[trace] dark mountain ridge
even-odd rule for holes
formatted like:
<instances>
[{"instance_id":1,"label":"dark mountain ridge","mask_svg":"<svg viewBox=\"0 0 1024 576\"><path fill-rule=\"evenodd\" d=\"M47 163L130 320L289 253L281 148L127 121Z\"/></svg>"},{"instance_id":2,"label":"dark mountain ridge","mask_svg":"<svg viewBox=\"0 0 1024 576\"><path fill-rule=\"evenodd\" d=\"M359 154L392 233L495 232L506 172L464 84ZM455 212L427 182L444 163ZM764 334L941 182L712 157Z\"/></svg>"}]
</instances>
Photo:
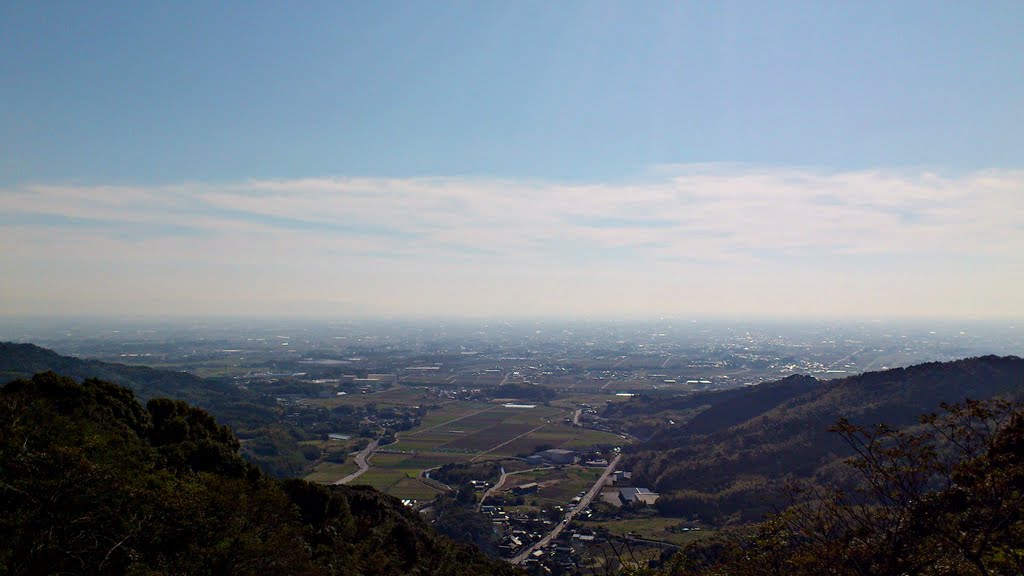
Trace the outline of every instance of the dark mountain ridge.
<instances>
[{"instance_id":1,"label":"dark mountain ridge","mask_svg":"<svg viewBox=\"0 0 1024 576\"><path fill-rule=\"evenodd\" d=\"M914 426L920 415L937 411L942 403L952 403L968 398L980 400L997 397L1016 399L1024 398L1024 360L1017 357L988 356L943 363L931 363L864 374L818 384L800 393L801 383L792 388L781 381L767 385L760 398L767 409L759 413L751 406L736 409L732 417L720 412L728 406L742 406L745 396L737 393L719 401L693 419L696 424L662 429L647 442L635 448L627 463L639 479L664 494L658 508L668 514L695 514L719 523L739 513L742 520L755 520L780 503L770 495L781 493L782 484L796 478L810 478L843 485L841 460L851 455L847 446L828 429L841 418L865 425L884 424L898 428ZM754 400L757 386L746 398ZM735 424L740 416L747 418Z\"/></svg>"},{"instance_id":2,"label":"dark mountain ridge","mask_svg":"<svg viewBox=\"0 0 1024 576\"><path fill-rule=\"evenodd\" d=\"M185 401L209 411L216 417L234 428L263 424L276 420L273 403L257 394L242 389L229 382L218 379L201 378L190 373L65 356L51 350L29 343L0 342L0 384L21 378L28 378L37 373L52 371L80 382L89 378L99 379L129 388L143 401L158 397L168 397Z\"/></svg>"},{"instance_id":3,"label":"dark mountain ridge","mask_svg":"<svg viewBox=\"0 0 1024 576\"><path fill-rule=\"evenodd\" d=\"M603 417L617 421L619 426L642 438L647 438L648 446L658 445L660 437L711 433L745 421L791 398L808 392L819 387L820 383L817 379L807 376L793 375L780 380L755 386L672 396L641 396L629 402L609 404L602 413ZM677 422L667 429L663 424L669 420Z\"/></svg>"},{"instance_id":4,"label":"dark mountain ridge","mask_svg":"<svg viewBox=\"0 0 1024 576\"><path fill-rule=\"evenodd\" d=\"M68 357L33 344L0 342L0 384L21 378L30 378L33 374L50 371L72 378L79 382L94 378L129 388L142 402L154 398L171 398L184 401L207 411L241 438L253 441L246 444L245 456L273 476L283 478L304 475L307 462L298 446L295 430L282 421L280 408L273 397L239 387L231 380L215 378L202 378L186 372ZM265 454L253 450L253 446L266 446Z\"/></svg>"}]
</instances>

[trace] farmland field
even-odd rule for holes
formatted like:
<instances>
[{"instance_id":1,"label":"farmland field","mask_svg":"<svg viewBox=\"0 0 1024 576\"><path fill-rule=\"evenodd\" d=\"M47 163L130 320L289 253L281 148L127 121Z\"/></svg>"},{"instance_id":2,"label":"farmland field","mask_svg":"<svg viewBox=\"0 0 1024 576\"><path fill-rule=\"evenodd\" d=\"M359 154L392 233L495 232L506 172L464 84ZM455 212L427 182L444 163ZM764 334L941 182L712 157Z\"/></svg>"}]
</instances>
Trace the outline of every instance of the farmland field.
<instances>
[{"instance_id":1,"label":"farmland field","mask_svg":"<svg viewBox=\"0 0 1024 576\"><path fill-rule=\"evenodd\" d=\"M491 404L472 402L452 402L442 405L437 409L430 411L422 420L420 428L421 431L426 430L441 425L454 419L464 417L483 410L493 409L495 405Z\"/></svg>"},{"instance_id":2,"label":"farmland field","mask_svg":"<svg viewBox=\"0 0 1024 576\"><path fill-rule=\"evenodd\" d=\"M569 467L558 471L562 473L557 477L557 481L548 484L540 489L536 494L539 499L559 504L565 504L580 492L589 490L600 477L604 470L600 468Z\"/></svg>"},{"instance_id":3,"label":"farmland field","mask_svg":"<svg viewBox=\"0 0 1024 576\"><path fill-rule=\"evenodd\" d=\"M440 491L426 484L418 479L410 478L401 478L387 490L389 494L398 498L407 499L412 499L420 501L425 501L433 499Z\"/></svg>"},{"instance_id":4,"label":"farmland field","mask_svg":"<svg viewBox=\"0 0 1024 576\"><path fill-rule=\"evenodd\" d=\"M651 517L647 518L599 521L601 522L584 521L583 525L591 528L600 526L612 533L620 536L631 533L638 537L653 540L663 541L682 546L703 538L711 536L715 532L706 530L694 531L690 530L684 531L680 528L689 524L676 518Z\"/></svg>"},{"instance_id":5,"label":"farmland field","mask_svg":"<svg viewBox=\"0 0 1024 576\"><path fill-rule=\"evenodd\" d=\"M435 468L450 463L460 462L465 460L465 455L439 452L421 452L412 456L407 460L403 461L402 467L408 469L425 470Z\"/></svg>"},{"instance_id":6,"label":"farmland field","mask_svg":"<svg viewBox=\"0 0 1024 576\"><path fill-rule=\"evenodd\" d=\"M503 422L469 435L465 435L447 443L445 447L453 449L463 449L478 452L487 450L504 442L533 430L536 426L532 424L513 422Z\"/></svg>"},{"instance_id":7,"label":"farmland field","mask_svg":"<svg viewBox=\"0 0 1024 576\"><path fill-rule=\"evenodd\" d=\"M411 436L407 434L403 434L400 438L398 442L388 446L389 449L401 451L412 452L428 451L440 444L436 436Z\"/></svg>"},{"instance_id":8,"label":"farmland field","mask_svg":"<svg viewBox=\"0 0 1024 576\"><path fill-rule=\"evenodd\" d=\"M308 474L304 479L311 482L329 483L333 482L357 470L357 466L352 462L346 462L341 464L330 462L322 462L315 467L312 473Z\"/></svg>"},{"instance_id":9,"label":"farmland field","mask_svg":"<svg viewBox=\"0 0 1024 576\"><path fill-rule=\"evenodd\" d=\"M410 454L402 454L378 452L371 457L371 463L374 467L398 469L402 468L401 464L413 456Z\"/></svg>"},{"instance_id":10,"label":"farmland field","mask_svg":"<svg viewBox=\"0 0 1024 576\"><path fill-rule=\"evenodd\" d=\"M579 492L589 490L604 471L600 468L588 468L577 466L539 470L510 476L503 488L508 489L514 486L530 483L539 483L540 487L537 492L525 496L526 502L531 503L517 508L529 509L533 507L532 503L536 501L538 506L545 506L549 504L566 505L570 504L573 497L577 496Z\"/></svg>"},{"instance_id":11,"label":"farmland field","mask_svg":"<svg viewBox=\"0 0 1024 576\"><path fill-rule=\"evenodd\" d=\"M616 435L567 425L562 422L573 413L571 405L563 407L538 405L532 408L506 407L498 403L451 401L439 405L426 399L421 391L398 387L374 394L356 395L323 401L330 404L364 404L375 401L378 405L405 403L409 405L438 406L429 411L415 428L400 432L396 442L383 447L370 458L370 469L355 480L355 484L367 484L396 496L420 500L438 492L437 488L423 483L419 478L421 472L451 463L466 462L473 460L524 456L546 448L584 449L596 445L620 445L627 442ZM322 482L333 481L354 470L354 464L320 465L310 477ZM553 488L550 497L568 500L562 492L569 489ZM574 490L578 481L562 477Z\"/></svg>"},{"instance_id":12,"label":"farmland field","mask_svg":"<svg viewBox=\"0 0 1024 576\"><path fill-rule=\"evenodd\" d=\"M355 393L323 399L309 399L304 402L330 408L342 405L361 406L374 403L382 407L387 406L405 406L428 405L432 404L436 401L432 399L424 391L406 387L395 386L382 391L363 394Z\"/></svg>"},{"instance_id":13,"label":"farmland field","mask_svg":"<svg viewBox=\"0 0 1024 576\"><path fill-rule=\"evenodd\" d=\"M396 485L399 481L408 477L408 475L400 470L376 467L372 467L351 483L354 485L369 485L384 492L390 493L390 488Z\"/></svg>"},{"instance_id":14,"label":"farmland field","mask_svg":"<svg viewBox=\"0 0 1024 576\"><path fill-rule=\"evenodd\" d=\"M552 424L516 440L500 448L496 453L503 455L513 456L533 453L541 449L553 448L580 449L595 445L620 445L626 442L619 435L559 424Z\"/></svg>"}]
</instances>

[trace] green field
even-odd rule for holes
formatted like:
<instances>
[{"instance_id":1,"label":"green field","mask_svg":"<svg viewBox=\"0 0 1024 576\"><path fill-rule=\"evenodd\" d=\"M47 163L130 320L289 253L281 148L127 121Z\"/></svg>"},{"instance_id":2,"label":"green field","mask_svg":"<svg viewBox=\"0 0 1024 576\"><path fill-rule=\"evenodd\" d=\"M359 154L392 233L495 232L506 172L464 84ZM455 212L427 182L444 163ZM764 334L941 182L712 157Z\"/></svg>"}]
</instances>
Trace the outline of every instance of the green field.
<instances>
[{"instance_id":1,"label":"green field","mask_svg":"<svg viewBox=\"0 0 1024 576\"><path fill-rule=\"evenodd\" d=\"M558 504L563 504L567 503L580 492L588 491L600 477L604 470L603 468L569 467L558 470L562 473L556 482L546 485L537 492L538 498Z\"/></svg>"},{"instance_id":2,"label":"green field","mask_svg":"<svg viewBox=\"0 0 1024 576\"><path fill-rule=\"evenodd\" d=\"M616 435L566 425L563 420L572 414L571 408L538 405L533 408L508 408L496 403L454 401L445 403L429 411L417 427L400 433L396 442L385 447L371 457L369 470L353 483L371 485L392 495L419 500L437 492L435 488L420 481L419 476L422 471L453 463L531 454L543 448L581 449L596 445L621 445L627 442ZM380 393L334 398L323 401L324 405L378 403L432 406L421 391L398 387ZM596 475L585 487L576 487L586 482L581 478L561 478L561 487L554 483L549 496L541 495L564 504L580 490L588 489ZM343 469L324 466L316 469L314 477L323 481L336 480L345 474L331 475Z\"/></svg>"},{"instance_id":3,"label":"green field","mask_svg":"<svg viewBox=\"0 0 1024 576\"><path fill-rule=\"evenodd\" d=\"M532 409L504 408L500 406L481 407L477 404L461 408L447 406L438 411L442 415L430 414L418 428L402 433L398 442L388 447L394 450L412 452L456 453L475 456L484 453L493 453L497 457L529 455L543 448L581 449L596 445L621 445L627 441L614 434L565 425L562 421L571 412L555 407L538 406Z\"/></svg>"},{"instance_id":4,"label":"green field","mask_svg":"<svg viewBox=\"0 0 1024 576\"><path fill-rule=\"evenodd\" d=\"M443 424L454 419L464 417L479 411L494 408L494 404L489 404L473 402L450 402L443 405L439 408L431 411L423 418L420 428L422 430Z\"/></svg>"},{"instance_id":5,"label":"green field","mask_svg":"<svg viewBox=\"0 0 1024 576\"><path fill-rule=\"evenodd\" d=\"M566 425L558 423L550 425L531 433L508 444L496 451L497 454L512 456L523 454L531 454L540 449L552 448L575 449L581 449L596 445L622 445L628 442L614 434Z\"/></svg>"},{"instance_id":6,"label":"green field","mask_svg":"<svg viewBox=\"0 0 1024 576\"><path fill-rule=\"evenodd\" d=\"M605 393L593 393L589 392L571 393L565 393L557 399L551 402L552 405L565 408L574 409L581 404L586 404L593 407L602 407L609 402L615 403L629 401L628 397L615 396L614 390L609 390Z\"/></svg>"},{"instance_id":7,"label":"green field","mask_svg":"<svg viewBox=\"0 0 1024 576\"><path fill-rule=\"evenodd\" d=\"M417 479L407 478L400 479L388 489L388 493L398 498L405 499L412 499L420 501L428 501L433 499L440 492Z\"/></svg>"},{"instance_id":8,"label":"green field","mask_svg":"<svg viewBox=\"0 0 1024 576\"><path fill-rule=\"evenodd\" d=\"M388 406L407 406L430 405L436 401L422 390L417 390L399 386L394 386L386 390L364 394L355 393L324 399L308 399L303 402L330 408L342 405L361 406L374 403L381 407Z\"/></svg>"},{"instance_id":9,"label":"green field","mask_svg":"<svg viewBox=\"0 0 1024 576\"><path fill-rule=\"evenodd\" d=\"M372 455L370 462L373 467L398 469L403 468L402 463L412 457L412 454L383 453L379 452Z\"/></svg>"},{"instance_id":10,"label":"green field","mask_svg":"<svg viewBox=\"0 0 1024 576\"><path fill-rule=\"evenodd\" d=\"M440 467L445 464L465 461L465 456L457 454L438 452L421 452L411 456L408 460L403 461L402 467L419 471Z\"/></svg>"},{"instance_id":11,"label":"green field","mask_svg":"<svg viewBox=\"0 0 1024 576\"><path fill-rule=\"evenodd\" d=\"M369 485L384 492L390 493L390 489L403 479L409 478L408 474L400 470L375 467L371 466L371 468L352 482L352 485Z\"/></svg>"},{"instance_id":12,"label":"green field","mask_svg":"<svg viewBox=\"0 0 1024 576\"><path fill-rule=\"evenodd\" d=\"M414 452L429 451L439 444L437 438L430 436L409 436L408 433L402 433L398 442L388 446L389 449L410 452Z\"/></svg>"},{"instance_id":13,"label":"green field","mask_svg":"<svg viewBox=\"0 0 1024 576\"><path fill-rule=\"evenodd\" d=\"M508 408L493 404L465 403L455 403L431 412L417 428L402 433L398 442L388 447L395 450L411 452L459 453L474 456L493 449L519 436L527 433L541 426L550 426L566 413L563 409L552 407L538 406L532 409ZM507 450L502 450L500 454L508 454Z\"/></svg>"},{"instance_id":14,"label":"green field","mask_svg":"<svg viewBox=\"0 0 1024 576\"><path fill-rule=\"evenodd\" d=\"M567 467L526 472L510 476L502 488L507 489L520 485L534 482L540 484L538 491L525 496L526 505L518 508L545 507L549 505L570 505L573 498L580 492L587 492L602 474L604 469L600 468L589 468L578 466Z\"/></svg>"},{"instance_id":15,"label":"green field","mask_svg":"<svg viewBox=\"0 0 1024 576\"><path fill-rule=\"evenodd\" d=\"M462 449L479 452L491 449L509 440L525 434L533 430L538 426L533 423L511 422L502 422L471 434L457 438L445 445L448 448L461 450Z\"/></svg>"},{"instance_id":16,"label":"green field","mask_svg":"<svg viewBox=\"0 0 1024 576\"><path fill-rule=\"evenodd\" d=\"M515 475L514 480L510 480L510 485L504 487L507 488L511 485L528 483L533 482L540 482L557 479L561 477L560 473L556 468L550 467L544 467L543 469L526 471Z\"/></svg>"},{"instance_id":17,"label":"green field","mask_svg":"<svg viewBox=\"0 0 1024 576\"><path fill-rule=\"evenodd\" d=\"M322 462L315 467L313 471L305 477L305 480L312 482L327 483L331 483L340 479L357 470L357 466L352 462L346 462L341 464L330 462Z\"/></svg>"},{"instance_id":18,"label":"green field","mask_svg":"<svg viewBox=\"0 0 1024 576\"><path fill-rule=\"evenodd\" d=\"M709 537L715 533L709 530L692 531L683 531L679 528L690 525L686 522L682 522L677 518L668 518L654 517L648 518L615 520L607 521L588 521L580 523L589 528L603 527L613 534L621 536L632 533L636 537L667 542L677 545L682 546L703 538Z\"/></svg>"}]
</instances>

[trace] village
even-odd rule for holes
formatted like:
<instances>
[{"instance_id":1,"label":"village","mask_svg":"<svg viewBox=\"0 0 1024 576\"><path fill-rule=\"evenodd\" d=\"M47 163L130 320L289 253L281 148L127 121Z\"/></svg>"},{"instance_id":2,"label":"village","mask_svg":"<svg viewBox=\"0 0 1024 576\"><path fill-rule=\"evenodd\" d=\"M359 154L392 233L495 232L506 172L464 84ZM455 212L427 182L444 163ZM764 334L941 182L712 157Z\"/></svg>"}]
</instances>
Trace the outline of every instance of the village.
<instances>
[{"instance_id":1,"label":"village","mask_svg":"<svg viewBox=\"0 0 1024 576\"><path fill-rule=\"evenodd\" d=\"M646 488L633 485L630 472L614 470L621 457L617 453L610 462L599 453L581 455L575 451L562 449L548 449L529 456L526 460L528 465L539 465L549 476L575 469L601 472L596 481L586 489L573 494L561 503L555 503L554 495L569 496L564 489L553 493L550 489L564 482L543 480L520 483L510 481L511 475L503 473L499 484L493 486L487 481L471 481L475 489L483 492L478 508L491 522L500 539L499 550L502 556L536 574L559 573L577 573L592 566L597 558L607 561L608 555L604 549L610 542L606 531L585 526L584 521L593 520L595 514L591 507L592 502L603 507L635 509L654 505L659 495Z\"/></svg>"}]
</instances>

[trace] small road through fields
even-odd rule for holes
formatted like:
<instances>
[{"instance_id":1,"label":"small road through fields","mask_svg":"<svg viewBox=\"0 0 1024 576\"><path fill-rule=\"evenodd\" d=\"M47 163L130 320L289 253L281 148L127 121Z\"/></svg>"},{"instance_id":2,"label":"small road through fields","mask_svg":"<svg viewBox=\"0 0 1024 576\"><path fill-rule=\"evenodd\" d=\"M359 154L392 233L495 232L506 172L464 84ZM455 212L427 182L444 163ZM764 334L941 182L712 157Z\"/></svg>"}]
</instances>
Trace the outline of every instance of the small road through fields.
<instances>
[{"instance_id":1,"label":"small road through fields","mask_svg":"<svg viewBox=\"0 0 1024 576\"><path fill-rule=\"evenodd\" d=\"M567 512L563 520L559 522L551 532L516 556L509 560L512 564L519 564L528 557L535 551L545 546L552 540L558 537L561 532L573 519L578 513L587 508L593 499L601 490L621 459L622 455L618 454L611 462L600 477L577 505Z\"/></svg>"},{"instance_id":2,"label":"small road through fields","mask_svg":"<svg viewBox=\"0 0 1024 576\"><path fill-rule=\"evenodd\" d=\"M485 500L501 489L508 477L513 475L522 474L535 471L553 469L551 466L541 466L524 470L512 472L505 472L503 467L501 476L497 483L486 491L482 496L477 506L477 510L480 510Z\"/></svg>"},{"instance_id":3,"label":"small road through fields","mask_svg":"<svg viewBox=\"0 0 1024 576\"><path fill-rule=\"evenodd\" d=\"M377 448L379 439L371 442L361 451L355 456L355 462L358 466L358 470L333 483L337 485L346 484L357 478L367 471L370 467L367 460L370 454Z\"/></svg>"}]
</instances>

